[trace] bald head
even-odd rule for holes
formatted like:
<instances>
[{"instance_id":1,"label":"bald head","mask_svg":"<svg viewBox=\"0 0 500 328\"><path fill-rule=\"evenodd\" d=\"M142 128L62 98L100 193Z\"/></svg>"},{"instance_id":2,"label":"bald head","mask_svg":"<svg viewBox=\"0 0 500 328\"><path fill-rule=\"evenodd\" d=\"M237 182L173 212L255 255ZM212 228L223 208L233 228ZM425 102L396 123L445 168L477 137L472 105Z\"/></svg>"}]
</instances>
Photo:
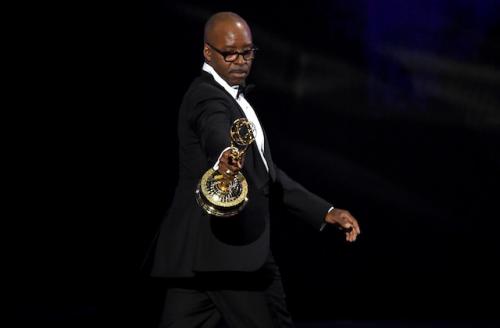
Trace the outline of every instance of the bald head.
<instances>
[{"instance_id":1,"label":"bald head","mask_svg":"<svg viewBox=\"0 0 500 328\"><path fill-rule=\"evenodd\" d=\"M204 34L204 52L205 62L212 66L219 75L231 85L239 84L243 84L250 71L253 59L254 49L251 32L247 22L241 17L235 13L231 12L219 12L210 17L205 25ZM233 53L233 57L227 56Z\"/></svg>"},{"instance_id":2,"label":"bald head","mask_svg":"<svg viewBox=\"0 0 500 328\"><path fill-rule=\"evenodd\" d=\"M204 41L211 43L215 41L215 39L226 33L236 32L237 31L247 33L251 39L251 34L249 26L243 18L237 14L232 12L220 12L211 16L208 20L205 25L204 34Z\"/></svg>"}]
</instances>

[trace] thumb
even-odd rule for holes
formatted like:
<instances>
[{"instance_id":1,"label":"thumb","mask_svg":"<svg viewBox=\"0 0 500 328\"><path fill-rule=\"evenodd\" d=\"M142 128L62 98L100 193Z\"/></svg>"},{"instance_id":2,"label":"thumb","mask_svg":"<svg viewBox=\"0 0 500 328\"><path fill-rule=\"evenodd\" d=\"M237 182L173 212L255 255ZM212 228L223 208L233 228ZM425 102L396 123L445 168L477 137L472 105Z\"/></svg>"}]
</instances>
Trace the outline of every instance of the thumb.
<instances>
[{"instance_id":1,"label":"thumb","mask_svg":"<svg viewBox=\"0 0 500 328\"><path fill-rule=\"evenodd\" d=\"M351 223L347 222L343 222L341 225L342 229L341 227L341 230L345 230L349 231L353 229L353 227Z\"/></svg>"}]
</instances>

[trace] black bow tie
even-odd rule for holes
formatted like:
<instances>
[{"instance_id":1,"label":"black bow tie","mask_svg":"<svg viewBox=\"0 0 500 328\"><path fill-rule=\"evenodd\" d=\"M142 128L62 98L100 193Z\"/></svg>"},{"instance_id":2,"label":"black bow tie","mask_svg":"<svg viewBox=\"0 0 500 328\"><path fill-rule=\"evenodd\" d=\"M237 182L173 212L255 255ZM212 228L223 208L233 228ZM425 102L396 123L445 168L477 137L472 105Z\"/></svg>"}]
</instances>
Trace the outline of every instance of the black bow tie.
<instances>
[{"instance_id":1,"label":"black bow tie","mask_svg":"<svg viewBox=\"0 0 500 328\"><path fill-rule=\"evenodd\" d=\"M246 85L239 85L236 97L237 99L242 93L245 96L252 90L256 87L255 86L254 84L250 84Z\"/></svg>"}]
</instances>

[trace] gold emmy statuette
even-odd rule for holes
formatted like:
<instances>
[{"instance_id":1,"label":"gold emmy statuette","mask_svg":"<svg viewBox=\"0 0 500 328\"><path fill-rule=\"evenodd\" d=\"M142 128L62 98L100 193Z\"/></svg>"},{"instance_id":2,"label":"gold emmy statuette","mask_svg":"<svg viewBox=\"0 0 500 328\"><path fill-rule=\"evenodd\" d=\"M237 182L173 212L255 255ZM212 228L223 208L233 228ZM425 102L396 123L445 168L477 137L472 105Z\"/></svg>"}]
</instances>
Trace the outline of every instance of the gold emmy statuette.
<instances>
[{"instance_id":1,"label":"gold emmy statuette","mask_svg":"<svg viewBox=\"0 0 500 328\"><path fill-rule=\"evenodd\" d=\"M248 195L248 184L245 178L241 172L231 176L222 174L211 167L202 177L198 184L196 191L196 199L199 205L209 214L220 217L228 217L233 216L240 212L248 202L247 193ZM256 132L253 123L244 118L240 118L235 120L230 129L231 145L231 156L234 161L239 161L244 155L248 147L255 139Z\"/></svg>"}]
</instances>

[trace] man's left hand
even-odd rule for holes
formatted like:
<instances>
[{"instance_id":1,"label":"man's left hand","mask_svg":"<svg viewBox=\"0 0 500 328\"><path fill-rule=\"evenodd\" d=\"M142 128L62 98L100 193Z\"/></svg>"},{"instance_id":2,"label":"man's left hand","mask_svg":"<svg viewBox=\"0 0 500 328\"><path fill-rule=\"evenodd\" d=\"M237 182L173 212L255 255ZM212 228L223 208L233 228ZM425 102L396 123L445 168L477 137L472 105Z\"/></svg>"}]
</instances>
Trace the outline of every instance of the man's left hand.
<instances>
[{"instance_id":1,"label":"man's left hand","mask_svg":"<svg viewBox=\"0 0 500 328\"><path fill-rule=\"evenodd\" d=\"M325 221L328 223L338 225L341 229L345 231L346 236L346 240L351 242L355 241L357 237L360 233L359 225L356 219L346 210L335 208L326 214Z\"/></svg>"}]
</instances>

